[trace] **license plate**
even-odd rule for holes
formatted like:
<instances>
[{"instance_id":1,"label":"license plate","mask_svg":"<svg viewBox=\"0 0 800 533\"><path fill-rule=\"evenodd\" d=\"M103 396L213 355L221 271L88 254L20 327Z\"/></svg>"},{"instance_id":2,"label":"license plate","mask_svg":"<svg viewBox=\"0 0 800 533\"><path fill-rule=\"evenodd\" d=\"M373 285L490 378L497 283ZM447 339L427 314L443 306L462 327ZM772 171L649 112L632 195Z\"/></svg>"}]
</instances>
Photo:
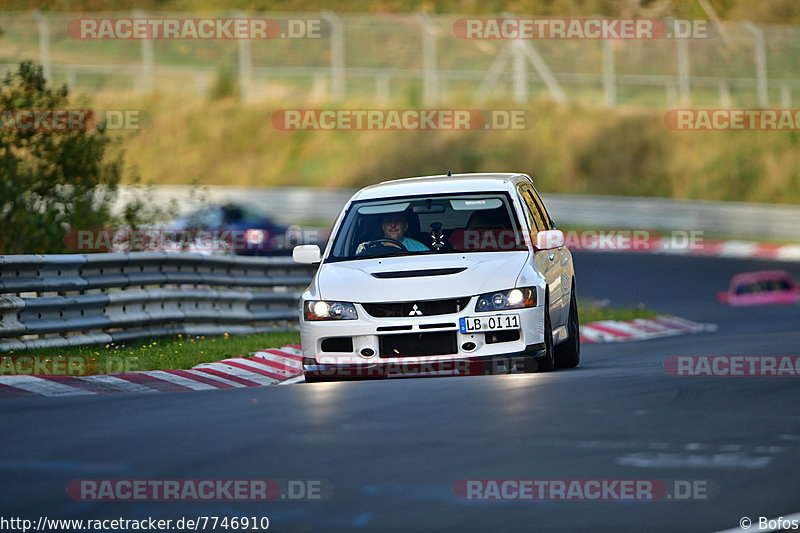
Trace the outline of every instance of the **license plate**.
<instances>
[{"instance_id":1,"label":"license plate","mask_svg":"<svg viewBox=\"0 0 800 533\"><path fill-rule=\"evenodd\" d=\"M464 317L460 318L460 329L461 333L469 333L493 331L519 329L519 316L516 314L504 314L500 315L495 315L475 317Z\"/></svg>"}]
</instances>

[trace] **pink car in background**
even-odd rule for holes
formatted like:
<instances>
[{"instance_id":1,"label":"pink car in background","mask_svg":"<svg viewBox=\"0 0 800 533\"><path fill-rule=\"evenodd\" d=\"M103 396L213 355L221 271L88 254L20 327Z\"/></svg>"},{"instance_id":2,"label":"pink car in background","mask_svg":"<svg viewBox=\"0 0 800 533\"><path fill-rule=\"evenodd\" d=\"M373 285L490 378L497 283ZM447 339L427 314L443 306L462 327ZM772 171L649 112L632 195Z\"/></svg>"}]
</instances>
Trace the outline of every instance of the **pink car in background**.
<instances>
[{"instance_id":1,"label":"pink car in background","mask_svg":"<svg viewBox=\"0 0 800 533\"><path fill-rule=\"evenodd\" d=\"M720 303L735 306L766 305L779 305L792 304L800 302L800 288L792 277L787 271L778 270L770 271L757 271L739 274L735 275L732 279L728 290L719 292L717 298Z\"/></svg>"}]
</instances>

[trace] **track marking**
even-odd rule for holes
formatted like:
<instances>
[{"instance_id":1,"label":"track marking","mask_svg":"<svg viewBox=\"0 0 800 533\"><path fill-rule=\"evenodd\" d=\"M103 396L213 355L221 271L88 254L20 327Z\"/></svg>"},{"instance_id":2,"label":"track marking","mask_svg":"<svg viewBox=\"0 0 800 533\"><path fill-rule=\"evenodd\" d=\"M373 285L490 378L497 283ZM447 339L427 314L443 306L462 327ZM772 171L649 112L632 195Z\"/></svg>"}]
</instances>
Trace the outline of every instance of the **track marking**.
<instances>
[{"instance_id":1,"label":"track marking","mask_svg":"<svg viewBox=\"0 0 800 533\"><path fill-rule=\"evenodd\" d=\"M4 384L13 387L45 396L91 395L96 393L91 391L32 376L26 376L18 375L16 376L7 376L4 380Z\"/></svg>"},{"instance_id":2,"label":"track marking","mask_svg":"<svg viewBox=\"0 0 800 533\"><path fill-rule=\"evenodd\" d=\"M111 387L120 392L149 393L159 392L152 388L119 378L113 375L106 375L102 374L100 375L90 376L84 379L90 379L95 382L102 383Z\"/></svg>"}]
</instances>

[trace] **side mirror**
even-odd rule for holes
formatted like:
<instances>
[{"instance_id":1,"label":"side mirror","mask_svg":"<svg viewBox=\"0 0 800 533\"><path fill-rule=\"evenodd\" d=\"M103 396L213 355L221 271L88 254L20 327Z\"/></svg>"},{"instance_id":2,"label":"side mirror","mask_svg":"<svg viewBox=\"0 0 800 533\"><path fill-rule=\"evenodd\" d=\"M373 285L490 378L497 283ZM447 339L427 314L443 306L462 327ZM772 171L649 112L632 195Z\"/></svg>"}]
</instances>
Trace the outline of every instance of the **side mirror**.
<instances>
[{"instance_id":1,"label":"side mirror","mask_svg":"<svg viewBox=\"0 0 800 533\"><path fill-rule=\"evenodd\" d=\"M538 232L537 237L537 242L536 247L540 250L546 250L564 247L565 238L563 232L560 230L547 230Z\"/></svg>"},{"instance_id":2,"label":"side mirror","mask_svg":"<svg viewBox=\"0 0 800 533\"><path fill-rule=\"evenodd\" d=\"M319 245L300 245L295 247L294 246L292 255L294 262L304 264L313 264L321 262L321 253Z\"/></svg>"}]
</instances>

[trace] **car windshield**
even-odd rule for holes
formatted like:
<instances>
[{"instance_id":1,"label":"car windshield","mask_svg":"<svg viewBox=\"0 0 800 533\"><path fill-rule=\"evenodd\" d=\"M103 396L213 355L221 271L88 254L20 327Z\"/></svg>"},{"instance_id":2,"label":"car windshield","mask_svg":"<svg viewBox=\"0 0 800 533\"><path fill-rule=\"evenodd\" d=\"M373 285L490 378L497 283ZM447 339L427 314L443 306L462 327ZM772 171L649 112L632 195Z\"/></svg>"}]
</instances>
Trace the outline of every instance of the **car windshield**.
<instances>
[{"instance_id":1,"label":"car windshield","mask_svg":"<svg viewBox=\"0 0 800 533\"><path fill-rule=\"evenodd\" d=\"M508 197L505 193L480 193L406 197L355 202L350 207L337 234L328 261L341 261L394 255L431 254L526 250L527 247Z\"/></svg>"}]
</instances>

